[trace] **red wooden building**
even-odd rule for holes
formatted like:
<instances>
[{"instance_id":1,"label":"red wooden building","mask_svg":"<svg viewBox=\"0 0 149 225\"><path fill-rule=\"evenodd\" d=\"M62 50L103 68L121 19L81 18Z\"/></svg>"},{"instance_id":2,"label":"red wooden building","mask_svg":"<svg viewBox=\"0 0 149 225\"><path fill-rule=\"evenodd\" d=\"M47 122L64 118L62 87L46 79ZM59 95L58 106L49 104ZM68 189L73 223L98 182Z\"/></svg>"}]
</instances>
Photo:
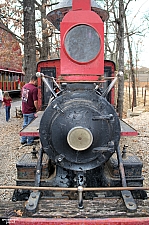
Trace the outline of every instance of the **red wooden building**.
<instances>
[{"instance_id":1,"label":"red wooden building","mask_svg":"<svg viewBox=\"0 0 149 225\"><path fill-rule=\"evenodd\" d=\"M1 21L0 23L0 88L4 91L12 92L16 92L20 91L20 87L24 84L23 79L24 75L22 71L22 61L21 50L20 46L18 42L13 36L8 28L4 26L4 25Z\"/></svg>"}]
</instances>

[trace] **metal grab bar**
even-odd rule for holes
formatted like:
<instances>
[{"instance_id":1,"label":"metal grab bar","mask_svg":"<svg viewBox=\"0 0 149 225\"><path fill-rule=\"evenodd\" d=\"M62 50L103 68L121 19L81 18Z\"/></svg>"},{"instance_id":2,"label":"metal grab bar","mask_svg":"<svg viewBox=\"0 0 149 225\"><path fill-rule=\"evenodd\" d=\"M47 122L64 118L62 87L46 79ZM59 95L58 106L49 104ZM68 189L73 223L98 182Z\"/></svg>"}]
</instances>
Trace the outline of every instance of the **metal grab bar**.
<instances>
[{"instance_id":1,"label":"metal grab bar","mask_svg":"<svg viewBox=\"0 0 149 225\"><path fill-rule=\"evenodd\" d=\"M74 188L72 187L39 187L23 186L0 186L0 189L17 189L28 190L26 189L33 190L41 190L45 191L43 190L64 191L78 191L79 187ZM149 186L145 187L82 187L83 189L83 191L115 191L120 190L118 191L127 190L131 190L129 191L138 190L149 190Z\"/></svg>"}]
</instances>

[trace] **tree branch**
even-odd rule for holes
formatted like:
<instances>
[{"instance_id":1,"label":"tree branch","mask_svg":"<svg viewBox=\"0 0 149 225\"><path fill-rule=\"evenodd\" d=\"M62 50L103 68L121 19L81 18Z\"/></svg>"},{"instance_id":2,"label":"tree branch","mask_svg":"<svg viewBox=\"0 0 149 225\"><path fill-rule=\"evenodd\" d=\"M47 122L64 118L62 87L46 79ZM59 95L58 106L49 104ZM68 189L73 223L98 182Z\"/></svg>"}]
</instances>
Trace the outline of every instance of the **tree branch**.
<instances>
[{"instance_id":1,"label":"tree branch","mask_svg":"<svg viewBox=\"0 0 149 225\"><path fill-rule=\"evenodd\" d=\"M24 44L24 39L23 39L19 36L13 33L13 32L3 25L0 24L0 29L2 29L7 32L11 34L19 43Z\"/></svg>"}]
</instances>

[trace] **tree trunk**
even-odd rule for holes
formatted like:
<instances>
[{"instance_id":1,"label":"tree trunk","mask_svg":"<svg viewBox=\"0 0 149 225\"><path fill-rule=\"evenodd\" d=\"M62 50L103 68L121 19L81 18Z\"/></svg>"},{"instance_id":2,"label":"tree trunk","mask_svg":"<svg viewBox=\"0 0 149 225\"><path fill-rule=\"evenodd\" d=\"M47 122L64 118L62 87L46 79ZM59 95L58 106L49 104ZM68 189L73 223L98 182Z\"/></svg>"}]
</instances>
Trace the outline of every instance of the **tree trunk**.
<instances>
[{"instance_id":1,"label":"tree trunk","mask_svg":"<svg viewBox=\"0 0 149 225\"><path fill-rule=\"evenodd\" d=\"M126 32L127 36L127 40L129 53L130 61L130 69L132 84L133 94L132 103L132 107L135 107L137 105L136 100L136 88L135 79L135 75L133 61L132 50L129 37L128 32L128 28L126 15L124 12L125 24Z\"/></svg>"},{"instance_id":2,"label":"tree trunk","mask_svg":"<svg viewBox=\"0 0 149 225\"><path fill-rule=\"evenodd\" d=\"M46 20L46 6L45 6L47 2L47 0L42 0L41 15L42 32L42 46L41 51L40 60L44 60L48 59L49 47L49 42L48 35L47 24L43 21Z\"/></svg>"},{"instance_id":3,"label":"tree trunk","mask_svg":"<svg viewBox=\"0 0 149 225\"><path fill-rule=\"evenodd\" d=\"M35 27L35 1L33 0L23 0L23 4L24 20L24 64L25 80L27 83L30 79L30 77L36 73L36 46Z\"/></svg>"},{"instance_id":4,"label":"tree trunk","mask_svg":"<svg viewBox=\"0 0 149 225\"><path fill-rule=\"evenodd\" d=\"M119 61L118 59L119 67L119 71L125 72L124 71L124 21L123 23L124 17L123 18L124 12L124 4L123 0L119 0L119 12L118 33L119 52ZM123 110L123 104L124 88L124 76L119 76L118 83L118 92L117 107L117 111L119 115L120 118L122 118Z\"/></svg>"}]
</instances>

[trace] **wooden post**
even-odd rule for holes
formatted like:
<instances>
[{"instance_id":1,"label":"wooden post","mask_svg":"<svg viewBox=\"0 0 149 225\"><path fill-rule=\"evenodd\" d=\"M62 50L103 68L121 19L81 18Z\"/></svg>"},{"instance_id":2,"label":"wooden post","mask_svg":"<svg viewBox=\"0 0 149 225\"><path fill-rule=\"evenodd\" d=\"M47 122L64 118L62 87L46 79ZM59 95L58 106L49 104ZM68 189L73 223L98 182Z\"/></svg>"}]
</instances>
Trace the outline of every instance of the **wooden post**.
<instances>
[{"instance_id":1,"label":"wooden post","mask_svg":"<svg viewBox=\"0 0 149 225\"><path fill-rule=\"evenodd\" d=\"M139 93L139 87L137 85L137 97Z\"/></svg>"},{"instance_id":2,"label":"wooden post","mask_svg":"<svg viewBox=\"0 0 149 225\"><path fill-rule=\"evenodd\" d=\"M144 107L146 104L146 90L145 88L144 97Z\"/></svg>"}]
</instances>

